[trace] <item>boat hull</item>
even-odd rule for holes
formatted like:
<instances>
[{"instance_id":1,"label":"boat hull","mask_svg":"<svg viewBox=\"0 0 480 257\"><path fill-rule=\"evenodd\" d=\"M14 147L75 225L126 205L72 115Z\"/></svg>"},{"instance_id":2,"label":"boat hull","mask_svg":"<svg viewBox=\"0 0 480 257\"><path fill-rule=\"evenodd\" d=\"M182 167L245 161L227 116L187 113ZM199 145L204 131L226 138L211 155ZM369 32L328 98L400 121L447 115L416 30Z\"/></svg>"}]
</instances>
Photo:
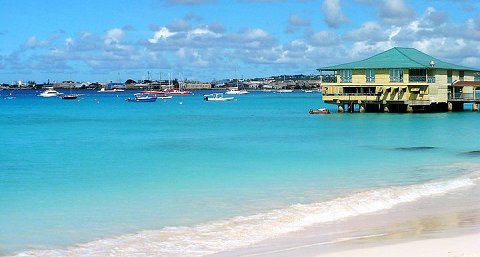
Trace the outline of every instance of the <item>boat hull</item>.
<instances>
[{"instance_id":1,"label":"boat hull","mask_svg":"<svg viewBox=\"0 0 480 257\"><path fill-rule=\"evenodd\" d=\"M126 100L126 101L131 102L154 102L158 99L156 98L129 98L127 99Z\"/></svg>"}]
</instances>

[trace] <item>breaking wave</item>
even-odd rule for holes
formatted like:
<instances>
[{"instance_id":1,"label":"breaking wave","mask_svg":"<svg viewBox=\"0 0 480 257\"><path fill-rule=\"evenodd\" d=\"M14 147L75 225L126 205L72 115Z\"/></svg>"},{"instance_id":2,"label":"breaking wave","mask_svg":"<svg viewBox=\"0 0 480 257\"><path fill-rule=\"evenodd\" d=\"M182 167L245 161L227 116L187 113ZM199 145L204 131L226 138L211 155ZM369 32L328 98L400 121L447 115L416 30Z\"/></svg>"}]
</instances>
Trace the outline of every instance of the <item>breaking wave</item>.
<instances>
[{"instance_id":1,"label":"breaking wave","mask_svg":"<svg viewBox=\"0 0 480 257\"><path fill-rule=\"evenodd\" d=\"M383 188L364 191L327 201L309 204L296 204L284 209L280 209L249 216L238 216L230 219L214 221L190 227L168 227L158 230L141 231L137 233L102 239L75 245L64 249L42 250L36 250L19 253L13 256L172 256L201 256L246 246L286 233L300 230L319 223L328 222L389 209L403 203L413 202L424 198L438 196L458 190L466 189L479 184L480 178L480 173L476 171L466 175L451 179L439 181L432 181L421 184Z\"/></svg>"}]
</instances>

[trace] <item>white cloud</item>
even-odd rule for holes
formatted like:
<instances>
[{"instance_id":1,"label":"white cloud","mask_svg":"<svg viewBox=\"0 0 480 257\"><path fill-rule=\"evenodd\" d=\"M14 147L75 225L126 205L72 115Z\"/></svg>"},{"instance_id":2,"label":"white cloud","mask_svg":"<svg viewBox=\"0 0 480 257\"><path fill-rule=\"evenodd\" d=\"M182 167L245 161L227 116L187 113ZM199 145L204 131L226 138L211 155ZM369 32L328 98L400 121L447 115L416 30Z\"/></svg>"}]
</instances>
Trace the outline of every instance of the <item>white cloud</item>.
<instances>
[{"instance_id":1,"label":"white cloud","mask_svg":"<svg viewBox=\"0 0 480 257\"><path fill-rule=\"evenodd\" d=\"M198 27L200 28L196 28L188 32L188 37L191 38L196 38L201 37L206 38L210 37L211 38L220 38L222 35L218 33L216 33L208 29L208 27Z\"/></svg>"},{"instance_id":2,"label":"white cloud","mask_svg":"<svg viewBox=\"0 0 480 257\"><path fill-rule=\"evenodd\" d=\"M307 19L305 19L297 15L291 14L288 19L288 24L285 30L288 33L292 33L296 32L300 29L305 28L307 28L311 26L311 21Z\"/></svg>"},{"instance_id":3,"label":"white cloud","mask_svg":"<svg viewBox=\"0 0 480 257\"><path fill-rule=\"evenodd\" d=\"M125 34L125 33L122 29L118 28L114 28L109 30L106 32L104 43L107 45L118 44L124 38Z\"/></svg>"},{"instance_id":4,"label":"white cloud","mask_svg":"<svg viewBox=\"0 0 480 257\"><path fill-rule=\"evenodd\" d=\"M340 36L337 34L333 32L329 31L320 31L312 34L309 38L309 40L312 45L319 46L332 46L340 43Z\"/></svg>"},{"instance_id":5,"label":"white cloud","mask_svg":"<svg viewBox=\"0 0 480 257\"><path fill-rule=\"evenodd\" d=\"M297 15L290 15L288 21L289 25L292 26L299 27L310 26L311 23L310 20L304 19Z\"/></svg>"},{"instance_id":6,"label":"white cloud","mask_svg":"<svg viewBox=\"0 0 480 257\"><path fill-rule=\"evenodd\" d=\"M379 24L375 22L367 22L363 24L362 24L360 28L356 29L350 31L345 34L345 38L346 38L353 41L383 41L388 39L388 31L386 31L384 27L383 27Z\"/></svg>"},{"instance_id":7,"label":"white cloud","mask_svg":"<svg viewBox=\"0 0 480 257\"><path fill-rule=\"evenodd\" d=\"M237 30L220 22L202 24L202 19L188 20L184 18L160 25L152 25L150 35L145 36L138 30L127 30L125 26L108 30L103 34L84 32L56 34L44 40L35 35L25 39L17 51L3 54L1 63L7 71L18 70L26 72L33 69L43 72L61 72L74 70L78 67L90 67L92 73L108 72L112 70L124 69L134 74L136 70L155 69L166 69L196 72L198 77L214 76L220 79L237 67L240 71L243 67L258 75L260 71L275 75L279 71L291 73L297 72L312 73L319 67L362 59L395 46L413 47L446 61L476 67L480 64L480 16L472 15L462 21L450 21L447 13L428 6L406 14L409 19L399 19L393 16L385 17L390 12L406 13L411 8L402 0L355 0L354 4L376 6L371 13L384 15L377 17L370 17L357 23L348 23L341 6L341 0L328 0L323 2L324 11L329 13L328 19L330 28L315 29L313 22L303 16L292 14L284 17L284 24L304 33L290 34L286 36L280 31L271 29L267 26L247 27ZM139 35L143 37L132 40L125 40Z\"/></svg>"},{"instance_id":8,"label":"white cloud","mask_svg":"<svg viewBox=\"0 0 480 257\"><path fill-rule=\"evenodd\" d=\"M154 33L154 34L153 38L147 40L149 41L149 42L154 44L157 43L162 40L165 40L170 37L176 34L176 32L170 32L169 28L163 27Z\"/></svg>"},{"instance_id":9,"label":"white cloud","mask_svg":"<svg viewBox=\"0 0 480 257\"><path fill-rule=\"evenodd\" d=\"M411 21L415 16L415 10L407 5L403 0L380 0L379 4L380 12L380 17L386 22L390 24L398 25L407 23Z\"/></svg>"},{"instance_id":10,"label":"white cloud","mask_svg":"<svg viewBox=\"0 0 480 257\"><path fill-rule=\"evenodd\" d=\"M74 45L74 41L75 42L73 38L69 37L65 39L65 46L70 47Z\"/></svg>"},{"instance_id":11,"label":"white cloud","mask_svg":"<svg viewBox=\"0 0 480 257\"><path fill-rule=\"evenodd\" d=\"M40 40L35 36L31 36L26 40L25 45L28 48L45 47L49 46L50 44L51 43L47 40Z\"/></svg>"},{"instance_id":12,"label":"white cloud","mask_svg":"<svg viewBox=\"0 0 480 257\"><path fill-rule=\"evenodd\" d=\"M340 0L324 0L323 3L322 7L322 11L324 16L324 19L328 26L332 28L337 28L349 21L348 20L347 17L343 14Z\"/></svg>"}]
</instances>

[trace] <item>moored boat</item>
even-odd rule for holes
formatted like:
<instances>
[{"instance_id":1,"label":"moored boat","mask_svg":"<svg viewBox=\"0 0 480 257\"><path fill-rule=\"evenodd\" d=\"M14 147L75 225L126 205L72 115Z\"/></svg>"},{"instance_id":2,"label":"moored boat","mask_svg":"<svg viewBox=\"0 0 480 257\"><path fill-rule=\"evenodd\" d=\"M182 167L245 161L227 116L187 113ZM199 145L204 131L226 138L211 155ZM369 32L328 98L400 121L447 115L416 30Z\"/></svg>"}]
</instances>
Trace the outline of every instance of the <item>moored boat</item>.
<instances>
[{"instance_id":1,"label":"moored boat","mask_svg":"<svg viewBox=\"0 0 480 257\"><path fill-rule=\"evenodd\" d=\"M330 111L326 108L320 108L318 109L311 109L309 110L309 114L330 114Z\"/></svg>"},{"instance_id":2,"label":"moored boat","mask_svg":"<svg viewBox=\"0 0 480 257\"><path fill-rule=\"evenodd\" d=\"M230 95L237 95L248 94L250 93L246 90L240 90L237 88L229 88L225 93L225 94Z\"/></svg>"},{"instance_id":3,"label":"moored boat","mask_svg":"<svg viewBox=\"0 0 480 257\"><path fill-rule=\"evenodd\" d=\"M103 87L104 88L102 88L96 92L103 93L112 93L117 92L121 92L125 91L123 89L119 89L115 88L116 89L107 89Z\"/></svg>"},{"instance_id":4,"label":"moored boat","mask_svg":"<svg viewBox=\"0 0 480 257\"><path fill-rule=\"evenodd\" d=\"M173 96L164 94L160 95L157 96L157 97L164 100L173 98Z\"/></svg>"},{"instance_id":5,"label":"moored boat","mask_svg":"<svg viewBox=\"0 0 480 257\"><path fill-rule=\"evenodd\" d=\"M204 97L204 100L207 101L230 101L234 100L234 97L224 97L223 94L219 93L213 93L215 94L208 95Z\"/></svg>"},{"instance_id":6,"label":"moored boat","mask_svg":"<svg viewBox=\"0 0 480 257\"><path fill-rule=\"evenodd\" d=\"M38 96L45 97L56 97L61 95L64 93L61 93L53 89L55 88L51 87L47 87L45 91L39 94Z\"/></svg>"},{"instance_id":7,"label":"moored boat","mask_svg":"<svg viewBox=\"0 0 480 257\"><path fill-rule=\"evenodd\" d=\"M164 92L163 93L171 95L188 95L193 93L191 92L186 90L178 89L169 89Z\"/></svg>"},{"instance_id":8,"label":"moored boat","mask_svg":"<svg viewBox=\"0 0 480 257\"><path fill-rule=\"evenodd\" d=\"M66 94L68 95L63 95L61 98L64 100L72 100L77 99L79 95L77 94Z\"/></svg>"},{"instance_id":9,"label":"moored boat","mask_svg":"<svg viewBox=\"0 0 480 257\"><path fill-rule=\"evenodd\" d=\"M278 93L290 93L294 91L290 89L281 89L276 91Z\"/></svg>"},{"instance_id":10,"label":"moored boat","mask_svg":"<svg viewBox=\"0 0 480 257\"><path fill-rule=\"evenodd\" d=\"M165 91L155 90L145 90L147 91L142 91L139 93L146 94L152 94L161 95L165 95L166 93Z\"/></svg>"},{"instance_id":11,"label":"moored boat","mask_svg":"<svg viewBox=\"0 0 480 257\"><path fill-rule=\"evenodd\" d=\"M136 95L135 93L133 98L127 98L126 101L133 102L154 102L156 101L158 97L155 95L147 94L137 93Z\"/></svg>"}]
</instances>

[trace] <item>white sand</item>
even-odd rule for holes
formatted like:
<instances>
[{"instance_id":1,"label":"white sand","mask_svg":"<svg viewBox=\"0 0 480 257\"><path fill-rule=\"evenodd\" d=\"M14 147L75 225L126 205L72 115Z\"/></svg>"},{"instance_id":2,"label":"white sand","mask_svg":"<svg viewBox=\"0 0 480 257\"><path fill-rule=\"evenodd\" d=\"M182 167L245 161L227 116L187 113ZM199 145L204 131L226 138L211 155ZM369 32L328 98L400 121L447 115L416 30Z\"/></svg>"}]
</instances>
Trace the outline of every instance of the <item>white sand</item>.
<instances>
[{"instance_id":1,"label":"white sand","mask_svg":"<svg viewBox=\"0 0 480 257\"><path fill-rule=\"evenodd\" d=\"M480 257L480 233L453 237L420 240L395 244L377 246L373 247L357 249L318 255L322 257L351 257L366 256L373 257L377 256L402 257Z\"/></svg>"},{"instance_id":2,"label":"white sand","mask_svg":"<svg viewBox=\"0 0 480 257\"><path fill-rule=\"evenodd\" d=\"M404 204L396 208L368 215L364 215L329 223L318 224L301 231L294 232L263 241L256 244L211 255L217 257L249 256L288 257L292 256L311 257L339 257L362 256L423 257L480 257L480 202L478 197L480 193L480 186L471 190L447 195L441 197L424 199L413 203Z\"/></svg>"}]
</instances>

